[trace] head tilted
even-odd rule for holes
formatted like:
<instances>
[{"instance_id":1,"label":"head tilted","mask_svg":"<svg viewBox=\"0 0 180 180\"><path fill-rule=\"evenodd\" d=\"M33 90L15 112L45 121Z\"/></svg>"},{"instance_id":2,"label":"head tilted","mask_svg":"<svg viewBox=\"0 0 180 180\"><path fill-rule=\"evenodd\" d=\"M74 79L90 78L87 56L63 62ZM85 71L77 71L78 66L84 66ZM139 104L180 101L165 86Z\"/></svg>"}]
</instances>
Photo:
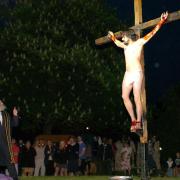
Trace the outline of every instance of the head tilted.
<instances>
[{"instance_id":1,"label":"head tilted","mask_svg":"<svg viewBox=\"0 0 180 180\"><path fill-rule=\"evenodd\" d=\"M130 30L128 31L124 31L122 34L122 40L126 43L130 42L129 41L129 40L134 41L135 41L139 38L137 34L136 34L134 30Z\"/></svg>"}]
</instances>

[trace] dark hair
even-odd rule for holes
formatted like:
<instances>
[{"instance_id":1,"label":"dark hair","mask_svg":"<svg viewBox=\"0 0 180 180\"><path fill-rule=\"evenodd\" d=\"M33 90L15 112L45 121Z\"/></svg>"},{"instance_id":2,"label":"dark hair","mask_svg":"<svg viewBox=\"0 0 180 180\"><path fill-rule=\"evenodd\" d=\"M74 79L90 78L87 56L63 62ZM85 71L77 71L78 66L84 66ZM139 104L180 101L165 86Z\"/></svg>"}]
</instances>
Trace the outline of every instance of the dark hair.
<instances>
[{"instance_id":1,"label":"dark hair","mask_svg":"<svg viewBox=\"0 0 180 180\"><path fill-rule=\"evenodd\" d=\"M133 31L135 30L130 30L128 31L124 31L122 35L122 36L126 36L132 40L135 41L138 39L138 35Z\"/></svg>"}]
</instances>

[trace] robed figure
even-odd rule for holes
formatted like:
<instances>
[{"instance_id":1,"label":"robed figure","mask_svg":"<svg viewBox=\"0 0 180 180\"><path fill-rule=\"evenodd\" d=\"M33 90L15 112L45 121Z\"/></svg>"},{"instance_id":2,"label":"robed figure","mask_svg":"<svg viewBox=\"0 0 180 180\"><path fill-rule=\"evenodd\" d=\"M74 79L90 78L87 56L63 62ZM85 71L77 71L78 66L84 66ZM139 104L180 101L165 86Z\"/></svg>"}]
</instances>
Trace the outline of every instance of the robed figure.
<instances>
[{"instance_id":1,"label":"robed figure","mask_svg":"<svg viewBox=\"0 0 180 180\"><path fill-rule=\"evenodd\" d=\"M8 170L9 174L14 180L18 180L18 176L16 171L14 162L12 149L11 142L11 127L15 127L18 126L18 120L19 122L18 116L18 112L16 108L14 106L13 113L12 119L10 116L8 112L6 112L6 107L2 101L0 99L0 166L5 166Z\"/></svg>"}]
</instances>

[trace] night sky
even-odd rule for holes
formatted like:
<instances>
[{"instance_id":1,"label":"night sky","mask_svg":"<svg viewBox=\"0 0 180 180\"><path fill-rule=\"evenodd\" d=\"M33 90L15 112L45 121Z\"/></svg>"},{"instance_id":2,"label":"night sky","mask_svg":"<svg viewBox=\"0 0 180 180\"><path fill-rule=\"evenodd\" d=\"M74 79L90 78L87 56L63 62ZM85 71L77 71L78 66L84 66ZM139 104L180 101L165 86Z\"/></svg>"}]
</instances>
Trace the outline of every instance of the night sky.
<instances>
[{"instance_id":1,"label":"night sky","mask_svg":"<svg viewBox=\"0 0 180 180\"><path fill-rule=\"evenodd\" d=\"M180 58L179 54L180 50L180 20L176 20L178 21L171 22L163 26L159 31L145 46L145 68L146 82L147 98L150 103L154 103L158 101L162 96L164 94L172 87L180 83ZM165 0L151 1L143 0L143 21L145 22L149 20L154 19L160 16L162 12L167 11L170 13L180 10L180 0ZM117 9L117 13L120 20L124 22L130 26L134 25L134 13L133 0L107 0L112 7ZM147 29L149 30L144 31L145 34L152 29Z\"/></svg>"}]
</instances>

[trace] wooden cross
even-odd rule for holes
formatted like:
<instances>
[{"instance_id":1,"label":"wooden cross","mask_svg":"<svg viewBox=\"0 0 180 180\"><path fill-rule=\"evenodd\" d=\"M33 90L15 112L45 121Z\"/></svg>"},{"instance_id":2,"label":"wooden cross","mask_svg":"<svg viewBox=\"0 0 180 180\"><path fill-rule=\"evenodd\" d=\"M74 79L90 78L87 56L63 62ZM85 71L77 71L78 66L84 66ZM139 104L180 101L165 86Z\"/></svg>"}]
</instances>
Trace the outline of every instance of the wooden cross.
<instances>
[{"instance_id":1,"label":"wooden cross","mask_svg":"<svg viewBox=\"0 0 180 180\"><path fill-rule=\"evenodd\" d=\"M157 18L143 23L142 12L142 0L134 0L134 7L135 21L135 25L129 28L129 29L133 29L139 36L140 37L143 30L154 26L160 21L160 18ZM138 135L140 135L140 142L144 144L147 143L148 139L147 123L146 116L146 100L145 83L145 78L142 86L141 99L141 101L143 109L143 133ZM180 10L169 14L166 23L168 23L180 19ZM106 36L94 40L96 45L101 45L112 41ZM122 35L122 31L117 31L119 32L114 33L117 39L121 37ZM144 55L142 55L141 63L142 67L143 71L144 69Z\"/></svg>"}]
</instances>

